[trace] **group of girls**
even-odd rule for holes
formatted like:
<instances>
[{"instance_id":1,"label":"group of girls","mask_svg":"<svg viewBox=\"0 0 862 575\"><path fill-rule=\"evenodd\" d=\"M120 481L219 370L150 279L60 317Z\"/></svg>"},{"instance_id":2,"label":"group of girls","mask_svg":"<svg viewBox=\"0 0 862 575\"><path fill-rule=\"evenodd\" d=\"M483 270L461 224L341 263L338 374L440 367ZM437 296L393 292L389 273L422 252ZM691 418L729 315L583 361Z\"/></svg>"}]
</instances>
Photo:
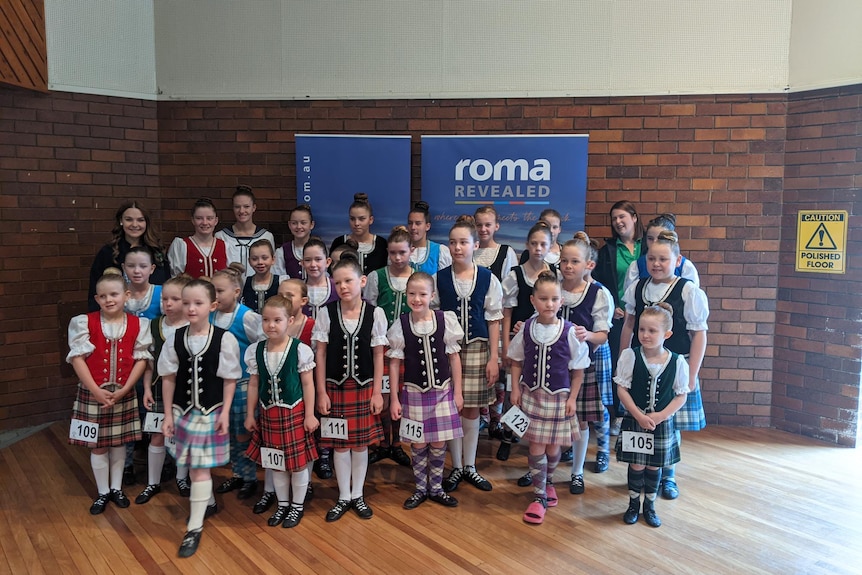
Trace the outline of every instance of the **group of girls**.
<instances>
[{"instance_id":1,"label":"group of girls","mask_svg":"<svg viewBox=\"0 0 862 575\"><path fill-rule=\"evenodd\" d=\"M163 425L151 435L147 486L135 501L143 505L159 492L166 445L176 462L178 491L190 499L191 511L179 554L190 557L199 545L204 519L219 510L213 495L237 489L242 500L257 492L257 466L266 460L264 495L253 510L260 514L278 502L269 526L296 527L312 492L309 467L316 461L319 477L337 476L338 497L325 520L336 521L351 509L363 520L374 516L363 492L369 462L387 456L414 469L415 489L403 506L411 510L428 500L450 507L459 503L451 494L463 480L486 492L493 486L476 468L481 411L491 406L492 432L501 435L498 425L504 402L520 408L531 423L523 437L529 444L529 472L518 483L534 489L523 520L536 525L558 501L552 477L565 448L574 448L571 493L583 493L583 469L590 424L605 424L610 362L599 360L606 347L617 297L591 278L597 251L583 232L560 245L561 216L549 209L529 232L520 264L512 248L494 241L500 223L492 206L459 218L450 230L448 247L429 240L428 204L418 201L408 215L408 225L395 227L388 239L372 234L373 212L365 194L357 194L350 208L351 234L337 238L330 249L311 233L315 224L309 206L297 206L289 216L293 240L274 250L271 234L253 224L254 200L250 189L239 189L233 199L238 223L222 233L211 201L199 200L192 209L193 236L173 241L167 257L174 276L160 287L149 285L162 260L146 244L125 248L122 274L111 268L94 283L99 312L75 318L70 326L70 360L81 381L73 417L98 424L98 441L74 440L93 448L91 460L99 493L90 513L101 513L110 501L123 508L130 504L120 488L126 444L141 438L135 384L141 378L143 407L163 416ZM646 256L646 276L624 289L623 347L635 336L640 345L623 351L615 379L626 415L616 448L618 459L629 463L630 504L624 518L628 524L638 520L640 491L647 493L642 512L650 526L660 524L652 504L661 478L680 458L674 413L696 395L695 404L683 410L703 425L696 377L705 346L707 299L695 284L674 274L683 268L672 219L665 216ZM232 463L232 476L214 490L210 468ZM631 451L626 441L654 437L652 454ZM497 457L506 460L513 436L506 434ZM453 468L444 480L447 447ZM501 374L500 365L510 374L508 389Z\"/></svg>"}]
</instances>

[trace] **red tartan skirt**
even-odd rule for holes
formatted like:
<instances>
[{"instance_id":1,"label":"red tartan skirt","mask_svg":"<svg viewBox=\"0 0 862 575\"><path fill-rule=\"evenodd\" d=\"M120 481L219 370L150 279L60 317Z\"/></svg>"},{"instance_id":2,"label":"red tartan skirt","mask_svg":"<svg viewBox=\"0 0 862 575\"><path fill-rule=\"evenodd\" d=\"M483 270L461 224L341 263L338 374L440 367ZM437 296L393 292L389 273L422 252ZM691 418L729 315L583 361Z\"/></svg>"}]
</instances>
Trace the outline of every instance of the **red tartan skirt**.
<instances>
[{"instance_id":1,"label":"red tartan skirt","mask_svg":"<svg viewBox=\"0 0 862 575\"><path fill-rule=\"evenodd\" d=\"M326 382L326 391L330 399L331 407L329 417L346 418L348 426L348 440L321 438L319 446L326 448L361 448L379 443L383 438L383 430L379 415L372 415L370 404L373 388L371 381L365 386L359 386L355 380L348 379L341 385L337 385L329 381Z\"/></svg>"},{"instance_id":2,"label":"red tartan skirt","mask_svg":"<svg viewBox=\"0 0 862 575\"><path fill-rule=\"evenodd\" d=\"M68 443L92 448L113 447L140 440L142 436L137 397L134 389L130 390L120 402L109 408L102 408L90 392L83 384L79 383L76 399L73 406L72 418L99 425L97 442L93 443L70 439ZM106 384L101 387L112 392L120 388L117 384Z\"/></svg>"},{"instance_id":3,"label":"red tartan skirt","mask_svg":"<svg viewBox=\"0 0 862 575\"><path fill-rule=\"evenodd\" d=\"M259 429L253 433L246 454L250 459L260 464L260 447L283 450L285 457L285 467L287 471L294 472L304 469L308 464L317 459L318 455L313 435L306 432L304 428L304 421L305 413L304 402L301 401L291 409L277 406L264 410L260 409Z\"/></svg>"}]
</instances>

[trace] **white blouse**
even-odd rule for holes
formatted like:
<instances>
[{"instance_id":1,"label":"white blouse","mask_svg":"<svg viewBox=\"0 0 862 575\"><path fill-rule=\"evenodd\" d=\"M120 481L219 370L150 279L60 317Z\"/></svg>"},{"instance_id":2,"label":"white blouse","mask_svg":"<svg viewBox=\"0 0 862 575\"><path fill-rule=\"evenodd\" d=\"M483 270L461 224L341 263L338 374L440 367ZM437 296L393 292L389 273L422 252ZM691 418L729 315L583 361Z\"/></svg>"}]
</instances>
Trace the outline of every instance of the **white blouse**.
<instances>
[{"instance_id":1,"label":"white blouse","mask_svg":"<svg viewBox=\"0 0 862 575\"><path fill-rule=\"evenodd\" d=\"M275 251L276 248L273 234L264 228L257 228L252 236L236 236L231 226L215 232L215 237L220 239L225 242L226 248L226 254L228 262L238 262L242 264L246 267L246 278L255 273L249 262L249 253L251 245L259 240L267 240Z\"/></svg>"},{"instance_id":2,"label":"white blouse","mask_svg":"<svg viewBox=\"0 0 862 575\"><path fill-rule=\"evenodd\" d=\"M184 272L187 262L187 247L183 237L175 237L168 250L168 259L170 264L172 278ZM208 256L212 248L217 243L214 241L207 245L198 245L199 249L204 256Z\"/></svg>"},{"instance_id":3,"label":"white blouse","mask_svg":"<svg viewBox=\"0 0 862 575\"><path fill-rule=\"evenodd\" d=\"M600 285L591 313L594 322L592 332L610 331L612 324L613 311L614 307L612 296L608 290ZM584 296L590 284L585 284L584 291L579 293L570 292L562 289L562 302L564 306L576 306Z\"/></svg>"},{"instance_id":4,"label":"white blouse","mask_svg":"<svg viewBox=\"0 0 862 575\"><path fill-rule=\"evenodd\" d=\"M253 343L264 339L264 335L262 325L262 317L259 313L249 310L243 317L243 325L244 331L249 342ZM212 323L222 329L229 330L234 320L235 314L239 306L239 303L232 313L227 313L216 311L213 318Z\"/></svg>"},{"instance_id":5,"label":"white blouse","mask_svg":"<svg viewBox=\"0 0 862 575\"><path fill-rule=\"evenodd\" d=\"M489 269L496 259L499 251L504 245L499 244L494 248L477 248L473 254L473 262L478 265L485 267ZM511 246L506 246L507 249L501 272L501 278L505 278L508 275L512 268L518 265L518 261L517 256Z\"/></svg>"},{"instance_id":6,"label":"white blouse","mask_svg":"<svg viewBox=\"0 0 862 575\"><path fill-rule=\"evenodd\" d=\"M708 301L705 293L691 282L686 282L681 294L684 302L684 317L686 321L686 330L691 331L708 331L707 320L709 313ZM656 283L651 281L646 282L644 296L645 300L656 302L661 301L672 291L671 283ZM626 314L635 315L635 294L638 284L637 282L629 286L625 293L624 298Z\"/></svg>"},{"instance_id":7,"label":"white blouse","mask_svg":"<svg viewBox=\"0 0 862 575\"><path fill-rule=\"evenodd\" d=\"M491 273L490 284L483 303L485 321L498 321L503 319L503 294L502 287L499 280ZM474 286L474 281L472 278L463 280L456 277L453 271L453 282L456 293L462 299L471 297ZM437 287L437 275L434 276L435 284L434 295L432 296L431 309L439 309L440 305L439 294Z\"/></svg>"},{"instance_id":8,"label":"white blouse","mask_svg":"<svg viewBox=\"0 0 862 575\"><path fill-rule=\"evenodd\" d=\"M374 347L387 345L388 341L386 335L388 323L384 310L379 307L374 307L371 346ZM328 307L321 307L312 330L312 342L328 343L331 320ZM357 330L359 319L342 319L345 329L351 333Z\"/></svg>"},{"instance_id":9,"label":"white blouse","mask_svg":"<svg viewBox=\"0 0 862 575\"><path fill-rule=\"evenodd\" d=\"M617 365L617 372L613 379L615 383L627 389L631 389L633 371L635 360L634 349L628 348L621 352ZM673 383L673 390L676 395L680 395L688 393L689 380L689 368L687 360L681 355L678 355L676 367L676 377ZM647 363L644 357L644 361L653 379L657 378L662 372L670 360L671 353L667 351L668 357L664 363L656 364Z\"/></svg>"},{"instance_id":10,"label":"white blouse","mask_svg":"<svg viewBox=\"0 0 862 575\"><path fill-rule=\"evenodd\" d=\"M217 376L224 379L238 380L242 378L242 368L240 362L240 351L238 342L231 332L227 332L223 334L219 355L219 363L217 371ZM157 370L159 375L163 376L176 374L179 367L179 360L176 352L175 343L176 331L167 337L158 361ZM208 341L208 335L187 336L188 351L194 355L202 352Z\"/></svg>"},{"instance_id":11,"label":"white blouse","mask_svg":"<svg viewBox=\"0 0 862 575\"><path fill-rule=\"evenodd\" d=\"M585 369L590 366L589 345L578 340L574 329L570 329L566 337L572 359L568 363L568 370ZM563 321L558 319L554 324L543 324L537 321L532 322L531 337L535 342L547 345L555 343L562 335ZM508 349L508 356L510 360L521 362L525 361L524 346L524 330L522 329L513 337Z\"/></svg>"},{"instance_id":12,"label":"white blouse","mask_svg":"<svg viewBox=\"0 0 862 575\"><path fill-rule=\"evenodd\" d=\"M298 370L300 373L312 370L315 366L314 355L310 347L293 337L293 344L298 346L297 350L298 356ZM250 345L246 351L244 356L247 367L247 370L250 375L259 375L259 370L257 359L257 349L259 345L264 345L263 340ZM266 352L266 358L267 366L271 373L280 362L283 352Z\"/></svg>"},{"instance_id":13,"label":"white blouse","mask_svg":"<svg viewBox=\"0 0 862 575\"><path fill-rule=\"evenodd\" d=\"M163 341L167 341L168 337L173 335L176 331L178 329L187 325L188 325L188 321L184 319L180 323L176 325L172 325L168 324L166 319L161 323L160 330ZM155 345L154 343L150 347L150 349L153 353L155 350Z\"/></svg>"},{"instance_id":14,"label":"white blouse","mask_svg":"<svg viewBox=\"0 0 862 575\"><path fill-rule=\"evenodd\" d=\"M443 315L444 319L444 337L445 351L446 355L457 353L461 350L460 341L464 336L464 332L455 313L451 311L444 311ZM385 355L390 358L404 359L405 340L400 321L395 321L387 334L390 348ZM416 335L423 336L434 332L437 327L435 319L412 323L412 330Z\"/></svg>"},{"instance_id":15,"label":"white blouse","mask_svg":"<svg viewBox=\"0 0 862 575\"><path fill-rule=\"evenodd\" d=\"M518 306L519 285L517 279L516 273L513 268L504 278L502 282L503 298L503 308L514 308ZM533 279L529 278L524 272L524 279L526 284L532 288L535 284L537 278ZM559 280L559 272L557 276Z\"/></svg>"},{"instance_id":16,"label":"white blouse","mask_svg":"<svg viewBox=\"0 0 862 575\"><path fill-rule=\"evenodd\" d=\"M95 349L95 345L91 342L88 323L88 317L85 313L74 317L69 324L68 333L68 339L70 350L65 360L70 363L73 358L80 356L89 356ZM149 360L153 359L150 349L153 343L148 319L139 317L140 327L134 344L132 356L134 360ZM127 321L116 323L108 323L102 322L102 332L107 339L120 339L125 333Z\"/></svg>"}]
</instances>

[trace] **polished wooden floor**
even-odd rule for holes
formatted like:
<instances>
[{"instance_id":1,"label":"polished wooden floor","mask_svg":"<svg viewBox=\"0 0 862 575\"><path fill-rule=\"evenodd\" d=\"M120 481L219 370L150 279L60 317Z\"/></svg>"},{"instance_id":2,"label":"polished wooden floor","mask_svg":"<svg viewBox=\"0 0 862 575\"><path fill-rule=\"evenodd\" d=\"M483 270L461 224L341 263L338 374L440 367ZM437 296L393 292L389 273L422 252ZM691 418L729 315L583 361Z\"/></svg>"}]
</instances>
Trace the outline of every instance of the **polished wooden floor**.
<instances>
[{"instance_id":1,"label":"polished wooden floor","mask_svg":"<svg viewBox=\"0 0 862 575\"><path fill-rule=\"evenodd\" d=\"M371 468L365 494L376 515L364 522L351 512L334 525L325 523L323 516L336 497L334 481L315 481L317 492L300 526L290 530L266 527L265 517L251 514L251 502L240 503L233 494L218 498L222 511L206 522L200 550L191 560L175 557L189 507L171 485L148 504L123 510L110 505L104 515L93 517L87 512L95 491L86 450L67 445L68 424L58 423L0 451L0 573L462 573L484 574L519 573L765 573L862 573L862 457L859 450L839 448L773 430L714 427L686 435L679 472L681 499L656 504L664 525L654 530L642 522L629 527L620 520L627 502L624 465L613 462L607 474L586 473L587 492L573 497L566 488L569 469L559 468L560 506L549 510L543 526L529 526L520 519L529 494L514 484L525 464L524 447L516 447L506 465L492 458L496 444L480 439L480 471L494 482L494 492L483 493L465 484L455 493L462 502L458 508L448 510L430 502L409 513L400 507L410 492L412 473L387 461ZM141 486L132 486L125 491L133 500ZM228 472L217 470L217 480Z\"/></svg>"}]
</instances>

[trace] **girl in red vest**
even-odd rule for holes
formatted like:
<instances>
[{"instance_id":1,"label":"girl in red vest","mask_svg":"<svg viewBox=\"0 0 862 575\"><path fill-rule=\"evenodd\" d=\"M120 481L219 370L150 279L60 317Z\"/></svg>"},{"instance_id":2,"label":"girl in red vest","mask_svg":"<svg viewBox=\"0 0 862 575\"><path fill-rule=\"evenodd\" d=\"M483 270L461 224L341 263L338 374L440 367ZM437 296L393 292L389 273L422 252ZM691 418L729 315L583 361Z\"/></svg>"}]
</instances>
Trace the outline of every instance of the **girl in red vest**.
<instances>
[{"instance_id":1,"label":"girl in red vest","mask_svg":"<svg viewBox=\"0 0 862 575\"><path fill-rule=\"evenodd\" d=\"M226 252L226 245L224 241L215 237L215 229L218 223L218 219L215 206L211 200L202 198L195 202L192 211L192 221L195 231L194 235L186 238L175 238L169 249L169 259L171 263L171 275L175 276L185 272L196 279L202 276L212 277L215 272L226 268L229 263Z\"/></svg>"}]
</instances>

